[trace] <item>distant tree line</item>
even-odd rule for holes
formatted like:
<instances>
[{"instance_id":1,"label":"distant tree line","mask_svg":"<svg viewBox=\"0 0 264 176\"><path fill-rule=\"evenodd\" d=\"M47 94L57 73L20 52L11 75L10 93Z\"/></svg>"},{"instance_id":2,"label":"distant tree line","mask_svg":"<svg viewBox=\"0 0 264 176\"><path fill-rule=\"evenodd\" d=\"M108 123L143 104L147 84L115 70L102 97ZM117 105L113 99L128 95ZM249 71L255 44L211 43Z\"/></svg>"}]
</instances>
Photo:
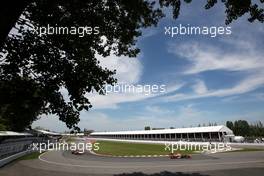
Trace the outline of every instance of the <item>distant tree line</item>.
<instances>
[{"instance_id":1,"label":"distant tree line","mask_svg":"<svg viewBox=\"0 0 264 176\"><path fill-rule=\"evenodd\" d=\"M198 127L202 127L211 126L217 126L218 125L215 121L214 123L210 122L207 124L203 123L202 125L200 124L198 124ZM191 125L191 127L192 127L192 126Z\"/></svg>"},{"instance_id":2,"label":"distant tree line","mask_svg":"<svg viewBox=\"0 0 264 176\"><path fill-rule=\"evenodd\" d=\"M232 121L228 121L226 122L226 126L231 129L234 133L234 135L248 137L263 137L264 135L264 127L261 121L257 121L259 122L249 124L246 120L237 120L233 122Z\"/></svg>"}]
</instances>

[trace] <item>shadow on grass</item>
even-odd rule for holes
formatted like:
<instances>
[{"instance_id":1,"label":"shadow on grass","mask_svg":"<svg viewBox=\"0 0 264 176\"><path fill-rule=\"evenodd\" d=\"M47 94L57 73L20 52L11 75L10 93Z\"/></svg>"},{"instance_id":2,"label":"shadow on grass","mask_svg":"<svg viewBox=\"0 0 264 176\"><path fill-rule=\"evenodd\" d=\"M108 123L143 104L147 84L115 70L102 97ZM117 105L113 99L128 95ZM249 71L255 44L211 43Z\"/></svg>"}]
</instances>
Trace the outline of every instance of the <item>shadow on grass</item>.
<instances>
[{"instance_id":1,"label":"shadow on grass","mask_svg":"<svg viewBox=\"0 0 264 176\"><path fill-rule=\"evenodd\" d=\"M165 171L163 172L151 174L147 174L140 172L129 173L125 173L114 175L115 176L210 176L208 175L202 175L198 173L191 173L175 172L169 172Z\"/></svg>"}]
</instances>

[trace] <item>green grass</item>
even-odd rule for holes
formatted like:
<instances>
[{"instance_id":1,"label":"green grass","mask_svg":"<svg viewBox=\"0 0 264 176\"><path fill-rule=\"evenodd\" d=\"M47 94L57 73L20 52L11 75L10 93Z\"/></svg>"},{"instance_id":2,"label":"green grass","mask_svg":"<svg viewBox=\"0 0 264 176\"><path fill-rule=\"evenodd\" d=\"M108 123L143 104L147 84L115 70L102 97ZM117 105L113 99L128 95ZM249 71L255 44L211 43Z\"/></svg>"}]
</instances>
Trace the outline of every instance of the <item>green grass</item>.
<instances>
[{"instance_id":1,"label":"green grass","mask_svg":"<svg viewBox=\"0 0 264 176\"><path fill-rule=\"evenodd\" d=\"M226 151L229 152L246 152L259 151L264 151L264 149L254 148L243 148L240 150Z\"/></svg>"},{"instance_id":2,"label":"green grass","mask_svg":"<svg viewBox=\"0 0 264 176\"><path fill-rule=\"evenodd\" d=\"M75 138L70 136L69 138L68 136L63 138L64 139L66 143L72 143L76 142L76 139Z\"/></svg>"},{"instance_id":3,"label":"green grass","mask_svg":"<svg viewBox=\"0 0 264 176\"><path fill-rule=\"evenodd\" d=\"M36 159L40 156L39 155L43 154L39 152L35 152L28 154L21 157L16 160L29 160Z\"/></svg>"},{"instance_id":4,"label":"green grass","mask_svg":"<svg viewBox=\"0 0 264 176\"><path fill-rule=\"evenodd\" d=\"M99 143L99 150L95 151L94 149L94 152L99 154L114 155L124 156L127 155L166 155L172 152L168 151L170 150L165 150L165 145L163 144L151 144L133 143L123 142L103 141L97 141L95 142ZM186 150L184 151L177 151L177 152L185 154L189 154L194 153L194 150ZM174 153L176 152L175 150Z\"/></svg>"}]
</instances>

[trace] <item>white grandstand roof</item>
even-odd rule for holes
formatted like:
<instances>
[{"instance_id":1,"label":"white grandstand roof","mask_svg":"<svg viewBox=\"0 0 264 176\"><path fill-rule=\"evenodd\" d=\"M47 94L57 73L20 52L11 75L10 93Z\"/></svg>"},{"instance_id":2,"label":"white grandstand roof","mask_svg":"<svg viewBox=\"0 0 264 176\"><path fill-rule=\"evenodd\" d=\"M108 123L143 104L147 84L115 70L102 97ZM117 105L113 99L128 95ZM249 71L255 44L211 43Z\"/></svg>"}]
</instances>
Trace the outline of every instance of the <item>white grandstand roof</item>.
<instances>
[{"instance_id":1,"label":"white grandstand roof","mask_svg":"<svg viewBox=\"0 0 264 176\"><path fill-rule=\"evenodd\" d=\"M0 136L32 136L32 134L28 133L20 133L12 131L0 131Z\"/></svg>"},{"instance_id":2,"label":"white grandstand roof","mask_svg":"<svg viewBox=\"0 0 264 176\"><path fill-rule=\"evenodd\" d=\"M225 132L228 134L233 134L232 130L231 130L227 127L223 125L218 125L220 126L215 126L199 127L183 128L171 129L153 130L147 130L129 131L125 131L107 132L94 132L90 134L92 135L111 135L128 134L161 134L178 133L196 133L213 132Z\"/></svg>"},{"instance_id":3,"label":"white grandstand roof","mask_svg":"<svg viewBox=\"0 0 264 176\"><path fill-rule=\"evenodd\" d=\"M68 133L64 133L60 135L67 136L84 136L84 133L72 133L74 134Z\"/></svg>"},{"instance_id":4,"label":"white grandstand roof","mask_svg":"<svg viewBox=\"0 0 264 176\"><path fill-rule=\"evenodd\" d=\"M40 133L50 135L62 135L60 133L47 131L45 130L35 130L38 131Z\"/></svg>"},{"instance_id":5,"label":"white grandstand roof","mask_svg":"<svg viewBox=\"0 0 264 176\"><path fill-rule=\"evenodd\" d=\"M68 133L61 133L48 131L44 130L38 130L40 129L36 130L37 131L40 133L50 135L55 135L70 136L82 136L85 134L83 133L72 133L74 134Z\"/></svg>"}]
</instances>

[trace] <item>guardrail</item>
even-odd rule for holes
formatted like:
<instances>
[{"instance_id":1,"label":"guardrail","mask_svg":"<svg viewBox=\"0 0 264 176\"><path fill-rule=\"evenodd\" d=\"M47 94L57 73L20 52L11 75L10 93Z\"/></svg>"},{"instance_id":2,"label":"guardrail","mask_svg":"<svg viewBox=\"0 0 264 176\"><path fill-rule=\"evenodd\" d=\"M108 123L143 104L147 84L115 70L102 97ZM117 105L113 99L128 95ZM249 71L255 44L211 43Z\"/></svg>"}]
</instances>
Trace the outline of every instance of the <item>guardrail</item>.
<instances>
[{"instance_id":1,"label":"guardrail","mask_svg":"<svg viewBox=\"0 0 264 176\"><path fill-rule=\"evenodd\" d=\"M1 159L0 162L0 167L2 167L7 164L15 160L16 159L17 159L23 156L32 152L32 150L28 150L24 151L21 152L17 153L16 153L7 157Z\"/></svg>"},{"instance_id":2,"label":"guardrail","mask_svg":"<svg viewBox=\"0 0 264 176\"><path fill-rule=\"evenodd\" d=\"M5 142L0 143L0 167L1 167L10 162L18 158L31 152L32 152L32 144L35 143L47 143L48 139L47 138L39 137L24 137L26 138L21 138L9 140L3 141Z\"/></svg>"}]
</instances>

